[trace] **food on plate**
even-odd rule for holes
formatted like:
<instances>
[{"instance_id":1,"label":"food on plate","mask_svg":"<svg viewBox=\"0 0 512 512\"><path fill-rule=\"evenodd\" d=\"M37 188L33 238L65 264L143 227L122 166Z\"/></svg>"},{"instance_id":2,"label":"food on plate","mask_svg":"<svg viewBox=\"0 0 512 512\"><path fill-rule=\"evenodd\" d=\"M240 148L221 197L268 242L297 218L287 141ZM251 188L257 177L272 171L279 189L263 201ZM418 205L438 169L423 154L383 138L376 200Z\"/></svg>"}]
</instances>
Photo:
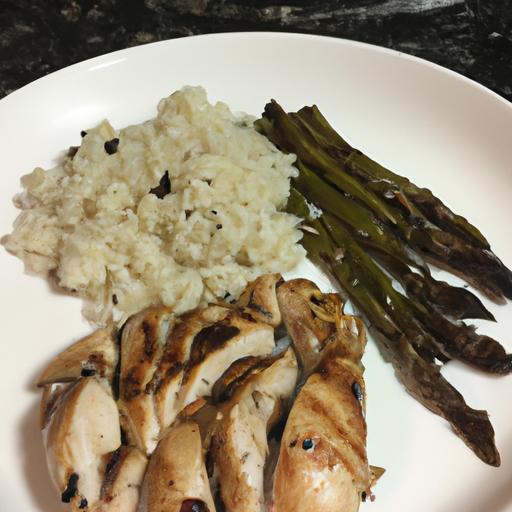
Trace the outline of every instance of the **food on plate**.
<instances>
[{"instance_id":1,"label":"food on plate","mask_svg":"<svg viewBox=\"0 0 512 512\"><path fill-rule=\"evenodd\" d=\"M281 419L286 410L286 405L295 389L298 375L298 365L293 349L289 348L276 356L261 358L253 358L243 374L228 383L229 399L219 407L220 417L214 430L212 440L212 456L217 468L218 478L222 502L228 511L259 512L265 509L264 470L269 450L267 438L269 432ZM246 368L248 360L240 360L241 364Z\"/></svg>"},{"instance_id":2,"label":"food on plate","mask_svg":"<svg viewBox=\"0 0 512 512\"><path fill-rule=\"evenodd\" d=\"M89 510L92 512L131 512L137 510L140 498L140 485L147 467L147 457L135 447L125 446L121 446L112 454L107 465L100 493L100 499Z\"/></svg>"},{"instance_id":3,"label":"food on plate","mask_svg":"<svg viewBox=\"0 0 512 512\"><path fill-rule=\"evenodd\" d=\"M107 467L105 459L121 445L121 433L118 410L110 388L105 382L95 377L79 379L62 395L51 412L44 431L47 459L53 481L61 492L61 500L65 503L71 503L73 510L86 509L88 505L97 502L100 498L102 484Z\"/></svg>"},{"instance_id":4,"label":"food on plate","mask_svg":"<svg viewBox=\"0 0 512 512\"><path fill-rule=\"evenodd\" d=\"M291 270L304 256L304 249L297 243L301 235L294 216L282 211L289 194L289 178L297 172L293 164L294 156L284 154L254 129L250 117L233 115L224 103L208 104L204 88L186 87L159 102L157 116L152 120L117 131L106 121L82 133L82 142L57 166L48 170L37 168L21 180L25 191L15 199L16 206L22 210L15 222L13 231L5 243L6 248L22 259L28 269L40 274L49 274L59 285L86 300L85 316L99 324L106 324L112 313L118 323L147 306L165 304L179 314L228 293L237 296L249 281L264 273Z\"/></svg>"},{"instance_id":5,"label":"food on plate","mask_svg":"<svg viewBox=\"0 0 512 512\"><path fill-rule=\"evenodd\" d=\"M398 377L413 396L429 409L447 419L455 431L482 460L497 467L501 462L494 440L494 432L486 412L470 408L459 393L442 376L439 364L456 358L489 373L504 374L512 372L512 356L494 339L477 333L475 327L462 322L468 318L495 319L479 299L466 289L449 285L432 277L427 261L461 276L496 302L512 297L512 272L494 255L482 234L464 218L453 213L427 189L418 188L408 180L389 171L353 148L335 132L316 107L304 107L296 113L287 113L274 101L266 105L264 115L255 125L281 149L297 154L299 175L293 179L288 211L305 219L302 243L311 259L331 273L347 295L369 321L381 350L392 363ZM403 287L398 288L392 277Z\"/></svg>"},{"instance_id":6,"label":"food on plate","mask_svg":"<svg viewBox=\"0 0 512 512\"><path fill-rule=\"evenodd\" d=\"M352 512L358 510L360 502L370 496L372 479L366 453L365 392L361 359L367 342L364 327L359 318L343 315L343 305L338 294L323 294L309 281L300 279L287 282L278 289L278 297L289 332L301 361L308 361L309 365L303 367L305 381L292 406L283 435L275 475L273 495L275 512L313 511ZM302 315L307 316L303 325L300 319Z\"/></svg>"},{"instance_id":7,"label":"food on plate","mask_svg":"<svg viewBox=\"0 0 512 512\"><path fill-rule=\"evenodd\" d=\"M466 319L496 320L479 298L470 291L433 278L430 263L462 277L496 303L512 298L512 272L499 260L480 231L429 192L381 166L348 144L314 106L288 114L273 100L258 121L232 113L223 103L209 104L202 88L186 87L159 102L157 117L116 132L107 121L82 133L82 142L51 170L36 169L21 180L25 191L14 200L21 211L5 244L31 270L55 280L59 286L85 299L84 315L101 327L57 356L41 374L38 384L43 390L39 415L50 472L63 501L74 511L109 512L222 511L232 512L357 511L384 470L369 465L366 450L365 391L362 358L367 338L361 318L346 314L340 294L322 292L308 279L284 280L280 273L294 268L306 255L335 278L345 294L367 319L380 348L408 392L426 407L446 419L467 445L486 463L499 467L500 459L487 411L473 409L441 373L441 365L454 358L491 374L511 373L512 357L499 342L478 332Z\"/></svg>"},{"instance_id":8,"label":"food on plate","mask_svg":"<svg viewBox=\"0 0 512 512\"><path fill-rule=\"evenodd\" d=\"M164 511L175 512L210 512L215 510L213 498L206 469L203 448L199 427L195 422L186 421L171 428L164 434L152 456L143 483L141 494L140 510L150 512L159 512Z\"/></svg>"},{"instance_id":9,"label":"food on plate","mask_svg":"<svg viewBox=\"0 0 512 512\"><path fill-rule=\"evenodd\" d=\"M323 294L312 282L302 279L284 281L279 274L264 275L249 283L236 303L222 301L181 315L165 306L152 306L130 317L118 333L101 329L57 355L42 374L38 385L44 388L41 412L49 468L62 500L75 511L114 512L208 511L251 512L298 510L314 510L319 503L327 510L355 511L370 492L375 479L366 456L365 390L361 360L366 340L361 320L343 313L343 302L337 293ZM88 346L95 355L105 352L117 335L119 339L106 361L118 361L112 378L111 364L91 366L92 355L85 353ZM285 346L278 338L282 323L288 329L292 345ZM282 443L276 467L273 462L270 445ZM296 448L305 454L290 453L293 436L302 438ZM297 308L309 314L301 331ZM308 344L302 338L316 335L318 343ZM303 498L307 508L294 507ZM314 496L307 497L309 486L310 479ZM285 492L290 492L290 501L285 500Z\"/></svg>"}]
</instances>

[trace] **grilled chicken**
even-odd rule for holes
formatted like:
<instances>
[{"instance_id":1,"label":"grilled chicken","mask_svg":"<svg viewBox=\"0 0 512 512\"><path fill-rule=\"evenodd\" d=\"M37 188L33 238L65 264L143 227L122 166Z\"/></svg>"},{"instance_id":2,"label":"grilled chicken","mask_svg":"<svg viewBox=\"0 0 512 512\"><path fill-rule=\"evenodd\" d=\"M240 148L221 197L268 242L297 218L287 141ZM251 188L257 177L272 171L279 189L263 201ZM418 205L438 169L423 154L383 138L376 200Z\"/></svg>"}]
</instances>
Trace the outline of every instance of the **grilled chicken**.
<instances>
[{"instance_id":1,"label":"grilled chicken","mask_svg":"<svg viewBox=\"0 0 512 512\"><path fill-rule=\"evenodd\" d=\"M72 510L81 510L99 500L101 487L106 466L106 457L121 445L118 409L110 391L110 386L94 377L82 379L68 389L60 398L49 421L45 432L47 459L52 479L60 491L63 502L71 503Z\"/></svg>"},{"instance_id":2,"label":"grilled chicken","mask_svg":"<svg viewBox=\"0 0 512 512\"><path fill-rule=\"evenodd\" d=\"M89 510L91 512L136 512L138 507L140 495L140 490L147 464L147 457L137 448L123 446L114 452L106 467L106 471L101 490L100 497L100 501L94 504Z\"/></svg>"},{"instance_id":3,"label":"grilled chicken","mask_svg":"<svg viewBox=\"0 0 512 512\"><path fill-rule=\"evenodd\" d=\"M336 294L322 294L316 285L307 279L295 279L286 282L277 289L277 297L283 321L298 353L303 371L306 376L311 372L321 359L321 352L328 340L336 331L335 325L331 320L332 316L330 296Z\"/></svg>"},{"instance_id":4,"label":"grilled chicken","mask_svg":"<svg viewBox=\"0 0 512 512\"><path fill-rule=\"evenodd\" d=\"M332 319L337 332L330 338L322 353L323 357L298 394L287 421L281 444L280 452L275 474L273 502L275 512L314 512L318 510L325 512L354 512L358 510L363 493L369 494L372 477L368 465L366 451L366 426L364 418L365 396L361 359L366 341L363 326L356 318L342 315L341 304L334 296L326 296L328 304L324 311L324 318L328 318L328 312L333 311Z\"/></svg>"},{"instance_id":5,"label":"grilled chicken","mask_svg":"<svg viewBox=\"0 0 512 512\"><path fill-rule=\"evenodd\" d=\"M222 501L228 512L264 512L266 508L264 496L264 467L268 452L267 433L279 418L283 408L283 402L291 396L296 384L298 372L296 358L291 348L275 357L261 358L253 363L255 370L242 372L242 382L236 389L228 385L226 389L233 389L231 398L221 408L221 418L213 439L213 452L220 485Z\"/></svg>"},{"instance_id":6,"label":"grilled chicken","mask_svg":"<svg viewBox=\"0 0 512 512\"><path fill-rule=\"evenodd\" d=\"M154 393L157 416L162 429L168 427L176 418L181 408L178 399L178 393L182 382L185 366L190 356L190 351L196 335L203 329L224 319L230 310L226 308L215 306L211 306L207 308L195 310L184 315L177 319L174 328L170 331L163 355L150 385Z\"/></svg>"},{"instance_id":7,"label":"grilled chicken","mask_svg":"<svg viewBox=\"0 0 512 512\"><path fill-rule=\"evenodd\" d=\"M230 512L265 512L265 495L270 491L274 512L315 510L355 512L363 492L369 493L373 478L366 459L365 440L363 367L360 362L365 343L362 325L353 317L343 315L341 299L335 294L322 294L312 282L302 279L284 282L279 274L261 277L250 283L236 304L216 304L175 317L168 307L151 307L130 318L123 328L120 346L116 341L118 334L102 328L58 355L43 372L37 384L44 387L40 413L50 470L64 502L69 502L73 511L106 512L215 512L203 454L212 454L212 485L220 484L221 509ZM297 357L301 361L303 385L288 418L278 456L269 457L268 433L284 418L297 385L298 373ZM284 321L294 346L276 354L275 331ZM272 488L271 469L277 467ZM125 434L121 447L121 425ZM119 391L117 404L113 396Z\"/></svg>"},{"instance_id":8,"label":"grilled chicken","mask_svg":"<svg viewBox=\"0 0 512 512\"><path fill-rule=\"evenodd\" d=\"M178 398L181 409L201 397L211 395L212 389L215 383L232 363L238 359L248 356L257 356L270 354L275 346L273 329L270 325L255 321L252 317L246 318L244 314L234 309L222 320L204 328L195 335L190 352L190 358L185 370Z\"/></svg>"},{"instance_id":9,"label":"grilled chicken","mask_svg":"<svg viewBox=\"0 0 512 512\"><path fill-rule=\"evenodd\" d=\"M215 508L209 485L203 454L201 438L198 425L192 421L182 423L172 427L164 434L151 458L144 480L139 508L139 512L215 512Z\"/></svg>"},{"instance_id":10,"label":"grilled chicken","mask_svg":"<svg viewBox=\"0 0 512 512\"><path fill-rule=\"evenodd\" d=\"M267 323L276 328L281 322L281 315L276 295L276 288L284 282L281 274L267 274L257 278L248 284L244 291L237 302L237 306L243 308L257 320L263 322Z\"/></svg>"},{"instance_id":11,"label":"grilled chicken","mask_svg":"<svg viewBox=\"0 0 512 512\"><path fill-rule=\"evenodd\" d=\"M111 382L118 359L118 352L112 328L103 328L98 330L69 347L54 358L38 378L37 385L41 387L49 384L75 381L82 376L98 375L107 379Z\"/></svg>"},{"instance_id":12,"label":"grilled chicken","mask_svg":"<svg viewBox=\"0 0 512 512\"><path fill-rule=\"evenodd\" d=\"M150 384L159 362L167 339L167 333L173 321L172 311L164 307L151 307L131 317L124 326L121 341L119 395L118 407L123 415L130 438L145 453L150 454L156 445L160 429Z\"/></svg>"}]
</instances>

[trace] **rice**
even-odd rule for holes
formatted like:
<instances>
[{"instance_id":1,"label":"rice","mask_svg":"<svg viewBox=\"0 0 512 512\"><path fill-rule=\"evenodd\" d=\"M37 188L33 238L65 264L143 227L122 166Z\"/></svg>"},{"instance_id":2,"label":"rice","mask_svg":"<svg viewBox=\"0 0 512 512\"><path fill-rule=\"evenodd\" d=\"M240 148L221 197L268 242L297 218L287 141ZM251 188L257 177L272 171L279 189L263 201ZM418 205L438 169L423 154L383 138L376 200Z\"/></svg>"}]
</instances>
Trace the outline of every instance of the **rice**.
<instances>
[{"instance_id":1,"label":"rice","mask_svg":"<svg viewBox=\"0 0 512 512\"><path fill-rule=\"evenodd\" d=\"M38 168L21 179L24 192L15 198L15 205L22 210L15 221L13 231L4 242L7 249L22 259L29 271L52 276L59 285L85 299L84 316L99 325L113 317L117 323L148 305L163 304L173 307L178 314L226 294L237 296L248 282L263 273L290 271L306 254L298 242L301 237L297 218L282 211L289 194L289 179L297 173L293 165L295 156L283 154L253 128L251 119L246 116L234 116L224 103L209 104L203 88L186 87L159 102L157 118L116 132L107 120L86 132L76 154L57 167L47 170ZM166 170L170 179L170 192L165 186Z\"/></svg>"}]
</instances>

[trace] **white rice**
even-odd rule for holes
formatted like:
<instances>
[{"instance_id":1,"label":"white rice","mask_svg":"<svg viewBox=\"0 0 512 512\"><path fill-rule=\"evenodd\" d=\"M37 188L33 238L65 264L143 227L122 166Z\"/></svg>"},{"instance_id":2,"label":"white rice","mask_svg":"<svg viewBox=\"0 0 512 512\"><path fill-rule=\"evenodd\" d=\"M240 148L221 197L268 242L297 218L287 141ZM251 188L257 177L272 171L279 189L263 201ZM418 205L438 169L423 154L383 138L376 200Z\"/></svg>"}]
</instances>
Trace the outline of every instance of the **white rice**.
<instances>
[{"instance_id":1,"label":"white rice","mask_svg":"<svg viewBox=\"0 0 512 512\"><path fill-rule=\"evenodd\" d=\"M22 211L16 219L13 232L5 241L6 247L23 260L30 271L51 275L61 287L73 291L86 300L83 314L96 323L105 323L111 316L119 322L148 305L161 303L176 308L177 314L228 293L237 296L249 280L263 273L289 271L304 257L305 251L297 242L301 237L297 218L282 211L289 194L289 178L296 174L293 155L284 155L253 129L251 119L235 117L224 103L209 104L203 88L186 87L159 102L156 119L116 132L106 120L86 133L76 155L51 170L36 169L21 179L25 192L15 198L15 203ZM149 191L158 185L166 170L170 174L171 192L161 199ZM119 137L118 151L110 156L105 149L105 142Z\"/></svg>"}]
</instances>

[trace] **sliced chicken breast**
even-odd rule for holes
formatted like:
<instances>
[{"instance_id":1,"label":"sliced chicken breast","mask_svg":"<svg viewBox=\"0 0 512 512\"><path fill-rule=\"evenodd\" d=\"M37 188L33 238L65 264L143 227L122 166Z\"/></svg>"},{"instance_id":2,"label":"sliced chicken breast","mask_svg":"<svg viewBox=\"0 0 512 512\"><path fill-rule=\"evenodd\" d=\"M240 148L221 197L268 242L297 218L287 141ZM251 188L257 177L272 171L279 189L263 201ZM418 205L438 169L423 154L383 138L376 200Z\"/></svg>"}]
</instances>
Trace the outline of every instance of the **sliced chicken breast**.
<instances>
[{"instance_id":1,"label":"sliced chicken breast","mask_svg":"<svg viewBox=\"0 0 512 512\"><path fill-rule=\"evenodd\" d=\"M56 356L49 364L38 378L37 385L41 387L53 383L73 382L83 376L89 376L96 375L105 378L111 382L118 359L118 348L116 343L115 334L112 328L105 328L97 330L90 335L78 341Z\"/></svg>"},{"instance_id":2,"label":"sliced chicken breast","mask_svg":"<svg viewBox=\"0 0 512 512\"><path fill-rule=\"evenodd\" d=\"M201 438L198 425L190 420L172 427L164 434L151 458L144 480L139 508L139 512L215 512L215 508L209 485L204 459Z\"/></svg>"},{"instance_id":3,"label":"sliced chicken breast","mask_svg":"<svg viewBox=\"0 0 512 512\"><path fill-rule=\"evenodd\" d=\"M113 453L107 465L104 479L102 483L100 501L96 503L93 507L88 509L91 512L136 512L138 507L140 495L140 490L146 468L148 461L145 455L136 447L132 447L122 446Z\"/></svg>"},{"instance_id":4,"label":"sliced chicken breast","mask_svg":"<svg viewBox=\"0 0 512 512\"><path fill-rule=\"evenodd\" d=\"M273 328L268 324L256 321L252 318L233 310L222 320L203 328L195 336L192 344L189 361L185 369L179 396L179 405L180 409L193 402L198 398L211 395L213 386L234 361L247 356L269 355L275 346Z\"/></svg>"},{"instance_id":5,"label":"sliced chicken breast","mask_svg":"<svg viewBox=\"0 0 512 512\"><path fill-rule=\"evenodd\" d=\"M150 454L156 445L160 429L153 396L150 384L162 355L167 339L167 334L173 323L173 314L169 308L161 307L151 307L131 317L124 326L121 340L119 394L118 407L124 418L123 426L127 428L129 437L145 454Z\"/></svg>"},{"instance_id":6,"label":"sliced chicken breast","mask_svg":"<svg viewBox=\"0 0 512 512\"><path fill-rule=\"evenodd\" d=\"M108 455L119 447L121 443L118 409L106 381L100 381L94 376L80 380L69 388L57 404L44 433L48 465L53 481L61 493L62 502L71 503L72 510L82 510L98 501Z\"/></svg>"},{"instance_id":7,"label":"sliced chicken breast","mask_svg":"<svg viewBox=\"0 0 512 512\"><path fill-rule=\"evenodd\" d=\"M280 452L275 474L273 504L275 512L317 512L354 512L358 510L363 493L370 493L371 477L366 454L366 425L364 417L365 396L362 365L360 359L364 349L365 337L362 324L353 317L340 316L337 322L337 333L324 350L322 360L300 391L295 401L287 421L281 444Z\"/></svg>"},{"instance_id":8,"label":"sliced chicken breast","mask_svg":"<svg viewBox=\"0 0 512 512\"><path fill-rule=\"evenodd\" d=\"M297 351L305 377L314 369L321 359L321 352L330 336L335 332L335 324L331 321L333 314L330 297L337 294L323 294L313 282L305 279L296 279L285 282L277 290L277 298L283 321Z\"/></svg>"},{"instance_id":9,"label":"sliced chicken breast","mask_svg":"<svg viewBox=\"0 0 512 512\"><path fill-rule=\"evenodd\" d=\"M203 329L208 326L224 319L230 310L226 308L215 306L211 306L207 308L195 310L179 317L170 333L160 362L151 382L150 386L154 393L157 416L162 429L167 428L176 418L180 410L178 395L182 380L185 366L190 356L190 351L196 335Z\"/></svg>"},{"instance_id":10,"label":"sliced chicken breast","mask_svg":"<svg viewBox=\"0 0 512 512\"><path fill-rule=\"evenodd\" d=\"M267 323L276 328L281 322L281 315L276 294L276 288L281 285L284 281L281 275L277 274L268 274L260 276L248 284L237 302L237 306L245 310L258 321Z\"/></svg>"},{"instance_id":11,"label":"sliced chicken breast","mask_svg":"<svg viewBox=\"0 0 512 512\"><path fill-rule=\"evenodd\" d=\"M213 438L212 449L220 486L222 501L228 512L262 512L266 511L264 491L264 468L268 451L267 434L278 419L283 409L283 402L291 396L296 385L298 373L297 361L292 349L288 349L277 357L264 358L254 364L259 370L250 373L243 383L239 383L228 402L221 407L221 419L217 427Z\"/></svg>"}]
</instances>

